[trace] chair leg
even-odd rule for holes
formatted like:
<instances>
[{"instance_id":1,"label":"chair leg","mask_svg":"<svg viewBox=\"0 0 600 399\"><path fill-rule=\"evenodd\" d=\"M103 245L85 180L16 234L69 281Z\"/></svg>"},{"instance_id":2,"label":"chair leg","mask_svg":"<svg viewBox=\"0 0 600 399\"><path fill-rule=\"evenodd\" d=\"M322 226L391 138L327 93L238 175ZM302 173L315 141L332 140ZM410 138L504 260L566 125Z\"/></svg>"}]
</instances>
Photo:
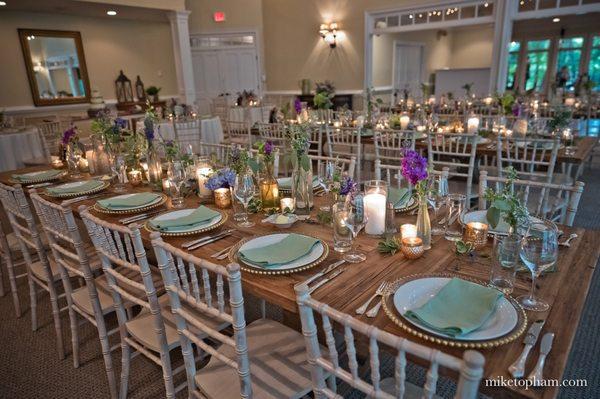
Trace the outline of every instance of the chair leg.
<instances>
[{"instance_id":1,"label":"chair leg","mask_svg":"<svg viewBox=\"0 0 600 399\"><path fill-rule=\"evenodd\" d=\"M166 397L170 399L175 399L175 392L174 388L172 371L171 362L168 350L169 349L165 349L161 351L160 355L162 366L163 376L165 387Z\"/></svg>"},{"instance_id":2,"label":"chair leg","mask_svg":"<svg viewBox=\"0 0 600 399\"><path fill-rule=\"evenodd\" d=\"M118 396L117 385L112 363L112 360L110 346L106 329L105 320L103 314L97 314L95 318L96 320L99 338L101 346L103 358L108 379L109 387L111 398L116 399Z\"/></svg>"},{"instance_id":3,"label":"chair leg","mask_svg":"<svg viewBox=\"0 0 600 399\"><path fill-rule=\"evenodd\" d=\"M6 294L5 290L4 289L4 279L2 269L3 259L4 259L6 255L4 253L0 258L0 297L4 297Z\"/></svg>"},{"instance_id":4,"label":"chair leg","mask_svg":"<svg viewBox=\"0 0 600 399\"><path fill-rule=\"evenodd\" d=\"M128 391L128 381L131 357L130 354L130 346L124 340L122 336L121 339L122 361L121 379L120 386L119 399L126 399Z\"/></svg>"},{"instance_id":5,"label":"chair leg","mask_svg":"<svg viewBox=\"0 0 600 399\"><path fill-rule=\"evenodd\" d=\"M80 364L79 360L79 349L78 326L78 315L73 309L71 305L69 305L68 310L70 322L71 332L72 347L73 361L74 368L78 368Z\"/></svg>"},{"instance_id":6,"label":"chair leg","mask_svg":"<svg viewBox=\"0 0 600 399\"><path fill-rule=\"evenodd\" d=\"M31 277L32 276L28 276L30 295L30 304L32 324L32 331L37 331L37 295L35 283Z\"/></svg>"},{"instance_id":7,"label":"chair leg","mask_svg":"<svg viewBox=\"0 0 600 399\"><path fill-rule=\"evenodd\" d=\"M22 314L19 298L18 299L17 283L15 275L15 267L12 259L12 255L9 251L5 257L8 274L9 278L9 282L15 310L16 316L18 318L20 318Z\"/></svg>"},{"instance_id":8,"label":"chair leg","mask_svg":"<svg viewBox=\"0 0 600 399\"><path fill-rule=\"evenodd\" d=\"M54 281L47 279L52 309L52 313L54 321L55 330L57 341L57 347L59 358L61 360L65 358L64 348L62 334L62 330L60 318L60 312L56 290Z\"/></svg>"}]
</instances>

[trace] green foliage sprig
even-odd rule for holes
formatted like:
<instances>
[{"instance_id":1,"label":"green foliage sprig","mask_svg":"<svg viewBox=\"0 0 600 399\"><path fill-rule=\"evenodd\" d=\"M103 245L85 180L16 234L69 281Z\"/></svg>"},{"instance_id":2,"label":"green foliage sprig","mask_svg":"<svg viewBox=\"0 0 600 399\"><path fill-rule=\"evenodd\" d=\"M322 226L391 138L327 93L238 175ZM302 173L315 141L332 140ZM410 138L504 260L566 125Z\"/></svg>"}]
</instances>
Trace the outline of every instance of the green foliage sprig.
<instances>
[{"instance_id":1,"label":"green foliage sprig","mask_svg":"<svg viewBox=\"0 0 600 399\"><path fill-rule=\"evenodd\" d=\"M517 178L517 171L512 167L507 167L506 172L507 180L501 192L496 192L489 187L486 191L485 196L490 205L486 213L486 218L492 228L496 227L502 218L515 230L519 225L523 225L527 223L529 219L529 213L526 206L523 204L518 196L514 191L514 182Z\"/></svg>"},{"instance_id":2,"label":"green foliage sprig","mask_svg":"<svg viewBox=\"0 0 600 399\"><path fill-rule=\"evenodd\" d=\"M467 254L467 255L472 253L474 249L474 247L472 243L465 242L461 240L459 240L455 242L455 254L458 255L463 255Z\"/></svg>"},{"instance_id":3,"label":"green foliage sprig","mask_svg":"<svg viewBox=\"0 0 600 399\"><path fill-rule=\"evenodd\" d=\"M548 122L548 127L550 131L560 130L564 129L568 127L572 117L572 112L566 107L556 107L553 118Z\"/></svg>"},{"instance_id":4,"label":"green foliage sprig","mask_svg":"<svg viewBox=\"0 0 600 399\"><path fill-rule=\"evenodd\" d=\"M393 255L399 251L401 247L401 244L399 240L394 236L393 236L378 242L377 248L380 253Z\"/></svg>"},{"instance_id":5,"label":"green foliage sprig","mask_svg":"<svg viewBox=\"0 0 600 399\"><path fill-rule=\"evenodd\" d=\"M294 169L300 167L307 172L311 169L311 164L310 159L308 156L308 151L310 144L310 132L311 126L308 123L302 124L291 125L287 132L289 142L291 149L291 162Z\"/></svg>"}]
</instances>

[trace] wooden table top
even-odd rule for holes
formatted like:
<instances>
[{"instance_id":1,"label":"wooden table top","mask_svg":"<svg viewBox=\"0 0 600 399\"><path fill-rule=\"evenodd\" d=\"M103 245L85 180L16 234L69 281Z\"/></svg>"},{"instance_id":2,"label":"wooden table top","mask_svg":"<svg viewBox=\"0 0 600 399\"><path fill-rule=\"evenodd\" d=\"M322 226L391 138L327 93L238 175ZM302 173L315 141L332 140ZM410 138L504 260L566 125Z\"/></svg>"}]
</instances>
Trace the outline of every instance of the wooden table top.
<instances>
[{"instance_id":1,"label":"wooden table top","mask_svg":"<svg viewBox=\"0 0 600 399\"><path fill-rule=\"evenodd\" d=\"M416 260L407 260L399 253L393 256L380 254L377 250L377 239L361 234L357 241L359 249L367 254L367 261L357 264L344 264L346 270L340 276L313 293L313 297L343 312L353 315L355 310L373 293L382 281L389 281L415 274L447 273L488 281L491 259L477 256L473 259L455 256L452 244L439 235L434 237L432 247L424 256ZM565 234L575 232L580 237L573 241L571 248L559 248L558 271L539 278L537 294L551 305L550 311L542 313L527 312L528 320L547 319L542 333L555 332L554 346L547 359L544 374L545 378L561 379L584 305L594 269L600 255L600 235L593 231L576 228L563 227ZM297 222L290 231L312 235L321 239L329 245L331 250L327 259L321 264L309 270L289 275L277 276L263 276L246 272L241 272L244 291L266 300L293 314L298 314L293 286L342 257L333 248L331 227L301 222ZM523 348L522 336L515 341L495 349L479 350L486 358L484 378L502 377L509 380L508 367L517 357ZM234 244L242 238L283 231L260 222L264 215L250 215L256 225L249 229L238 228L232 218L221 228L236 228L237 232L226 238L192 251L195 256L208 258L212 253ZM556 396L559 388L553 387L530 389L512 387L487 387L483 381L479 389L495 397L551 398ZM395 334L461 357L462 350L433 344L422 340L400 329L381 311L375 319L370 319L365 316L356 316L361 320ZM527 275L519 273L513 297L526 293L531 285ZM533 369L539 353L539 342L530 354L526 371ZM396 220L398 224L416 222L416 216L398 215ZM178 246L191 237L165 237L166 241ZM186 207L196 207L201 202L199 198L193 197L186 200ZM96 199L91 199L71 205L76 212L80 205L92 206ZM7 184L13 172L0 173L0 182ZM117 223L120 217L94 213L104 219ZM143 242L150 250L149 233L142 228ZM24 169L18 172L39 170L44 168L37 167ZM147 187L142 186L130 191L147 191ZM316 196L316 207L325 199ZM226 264L225 260L217 263Z\"/></svg>"}]
</instances>

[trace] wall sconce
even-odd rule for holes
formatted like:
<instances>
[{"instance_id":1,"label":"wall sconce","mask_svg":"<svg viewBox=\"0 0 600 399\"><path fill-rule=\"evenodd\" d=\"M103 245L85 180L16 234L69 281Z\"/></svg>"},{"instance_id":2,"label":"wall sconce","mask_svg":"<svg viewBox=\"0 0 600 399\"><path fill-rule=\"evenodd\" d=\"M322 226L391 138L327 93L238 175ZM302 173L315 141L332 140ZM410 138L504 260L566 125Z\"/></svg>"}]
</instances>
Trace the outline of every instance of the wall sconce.
<instances>
[{"instance_id":1,"label":"wall sconce","mask_svg":"<svg viewBox=\"0 0 600 399\"><path fill-rule=\"evenodd\" d=\"M332 49L336 47L337 43L337 34L338 24L334 22L327 24L320 24L319 34L323 39Z\"/></svg>"}]
</instances>

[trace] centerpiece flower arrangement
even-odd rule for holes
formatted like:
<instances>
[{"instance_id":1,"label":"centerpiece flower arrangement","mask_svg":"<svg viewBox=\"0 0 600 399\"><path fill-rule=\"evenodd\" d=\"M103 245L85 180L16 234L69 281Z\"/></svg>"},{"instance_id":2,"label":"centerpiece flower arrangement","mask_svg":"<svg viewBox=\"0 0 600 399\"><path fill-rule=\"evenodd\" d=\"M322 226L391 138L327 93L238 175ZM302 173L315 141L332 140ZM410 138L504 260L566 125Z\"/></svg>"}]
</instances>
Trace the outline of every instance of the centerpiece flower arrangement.
<instances>
[{"instance_id":1,"label":"centerpiece flower arrangement","mask_svg":"<svg viewBox=\"0 0 600 399\"><path fill-rule=\"evenodd\" d=\"M308 155L310 132L311 126L308 124L291 125L287 132L287 136L290 146L290 152L291 162L293 169L292 174L291 191L292 197L295 201L296 212L300 214L309 214L313 204L313 179L311 163L310 159Z\"/></svg>"},{"instance_id":2,"label":"centerpiece flower arrangement","mask_svg":"<svg viewBox=\"0 0 600 399\"><path fill-rule=\"evenodd\" d=\"M332 82L328 81L323 82L317 82L316 87L315 94L313 98L313 103L316 109L329 109L333 107L333 103L332 101L335 94L335 89Z\"/></svg>"},{"instance_id":3,"label":"centerpiece flower arrangement","mask_svg":"<svg viewBox=\"0 0 600 399\"><path fill-rule=\"evenodd\" d=\"M154 190L160 190L162 186L162 164L160 155L155 145L155 125L159 119L152 105L148 100L143 122L144 128L144 133L147 143L146 164L147 162L147 179L149 183Z\"/></svg>"},{"instance_id":4,"label":"centerpiece flower arrangement","mask_svg":"<svg viewBox=\"0 0 600 399\"><path fill-rule=\"evenodd\" d=\"M239 106L249 106L258 105L258 98L255 93L251 90L243 90L242 92L238 92L237 94L238 96L236 100L236 105Z\"/></svg>"},{"instance_id":5,"label":"centerpiece flower arrangement","mask_svg":"<svg viewBox=\"0 0 600 399\"><path fill-rule=\"evenodd\" d=\"M234 186L236 178L236 173L229 168L222 168L213 173L207 180L205 184L205 187L212 191L214 196L215 205L220 208L228 208L232 202L232 193L231 191Z\"/></svg>"},{"instance_id":6,"label":"centerpiece flower arrangement","mask_svg":"<svg viewBox=\"0 0 600 399\"><path fill-rule=\"evenodd\" d=\"M509 234L517 233L517 228L528 225L530 217L528 210L514 190L514 182L518 176L517 171L512 167L508 167L505 171L507 177L507 181L501 191L497 192L489 187L486 191L485 198L490 204L486 213L486 218L491 227L494 228L503 220L510 226Z\"/></svg>"},{"instance_id":7,"label":"centerpiece flower arrangement","mask_svg":"<svg viewBox=\"0 0 600 399\"><path fill-rule=\"evenodd\" d=\"M269 212L278 209L280 200L279 195L279 187L276 179L274 176L274 159L275 145L270 141L261 141L256 144L258 151L258 159L249 159L249 163L254 170L260 170L259 187L260 197L262 210Z\"/></svg>"},{"instance_id":8,"label":"centerpiece flower arrangement","mask_svg":"<svg viewBox=\"0 0 600 399\"><path fill-rule=\"evenodd\" d=\"M391 129L401 129L401 123L400 118L401 120L401 115L399 114L392 114L388 119L388 124Z\"/></svg>"},{"instance_id":9,"label":"centerpiece flower arrangement","mask_svg":"<svg viewBox=\"0 0 600 399\"><path fill-rule=\"evenodd\" d=\"M72 177L77 178L81 176L79 168L80 166L80 161L84 153L84 149L79 140L78 131L76 126L72 125L68 129L64 131L61 140L62 153L64 154L64 158L67 162L68 167Z\"/></svg>"},{"instance_id":10,"label":"centerpiece flower arrangement","mask_svg":"<svg viewBox=\"0 0 600 399\"><path fill-rule=\"evenodd\" d=\"M411 185L415 187L418 197L417 233L418 236L422 239L425 249L429 249L431 245L431 226L428 211L427 191L428 165L427 159L414 150L405 150L401 166L401 174Z\"/></svg>"}]
</instances>

